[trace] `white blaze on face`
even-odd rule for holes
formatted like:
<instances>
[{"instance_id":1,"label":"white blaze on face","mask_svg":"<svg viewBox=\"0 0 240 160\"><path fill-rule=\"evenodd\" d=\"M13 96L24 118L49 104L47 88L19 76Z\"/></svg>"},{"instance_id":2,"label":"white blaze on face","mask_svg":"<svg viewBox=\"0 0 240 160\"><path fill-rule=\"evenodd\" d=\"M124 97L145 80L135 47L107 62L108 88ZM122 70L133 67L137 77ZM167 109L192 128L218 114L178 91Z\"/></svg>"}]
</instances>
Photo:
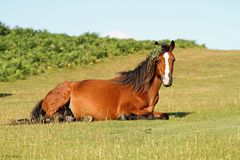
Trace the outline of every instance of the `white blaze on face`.
<instances>
[{"instance_id":1,"label":"white blaze on face","mask_svg":"<svg viewBox=\"0 0 240 160\"><path fill-rule=\"evenodd\" d=\"M164 85L168 85L170 81L169 72L170 74L169 64L169 60L168 62L169 58L169 53L167 52L165 52L163 56L165 60L165 73L163 79L163 83Z\"/></svg>"}]
</instances>

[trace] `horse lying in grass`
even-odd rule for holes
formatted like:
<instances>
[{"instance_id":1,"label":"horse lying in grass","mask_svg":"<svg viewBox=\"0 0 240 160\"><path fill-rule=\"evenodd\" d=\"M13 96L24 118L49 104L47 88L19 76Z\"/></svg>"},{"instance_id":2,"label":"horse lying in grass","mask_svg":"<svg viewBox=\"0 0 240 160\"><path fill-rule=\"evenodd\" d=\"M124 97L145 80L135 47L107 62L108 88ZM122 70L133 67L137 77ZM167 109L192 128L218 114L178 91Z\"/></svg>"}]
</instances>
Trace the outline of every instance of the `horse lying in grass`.
<instances>
[{"instance_id":1,"label":"horse lying in grass","mask_svg":"<svg viewBox=\"0 0 240 160\"><path fill-rule=\"evenodd\" d=\"M33 110L31 117L33 122L40 122L46 120L53 119L53 116L60 115L57 119L65 121L72 121L86 117L93 117L89 120L111 120L144 119L169 119L168 113L155 112L154 108L159 99L159 95L158 93L162 84L166 87L172 86L173 76L172 78L175 58L173 52L175 46L175 42L171 41L170 45L155 43L155 48L148 57L133 70L119 73L117 77L109 80L87 80L61 83L48 93L45 98L38 103Z\"/></svg>"}]
</instances>

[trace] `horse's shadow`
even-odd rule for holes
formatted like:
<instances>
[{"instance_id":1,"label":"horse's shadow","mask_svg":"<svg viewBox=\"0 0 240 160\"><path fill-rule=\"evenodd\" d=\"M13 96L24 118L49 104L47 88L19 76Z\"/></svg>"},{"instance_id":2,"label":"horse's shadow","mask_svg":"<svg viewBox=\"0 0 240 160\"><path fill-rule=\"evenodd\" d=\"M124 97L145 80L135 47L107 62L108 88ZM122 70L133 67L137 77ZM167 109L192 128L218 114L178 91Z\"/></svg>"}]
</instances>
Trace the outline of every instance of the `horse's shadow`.
<instances>
[{"instance_id":1,"label":"horse's shadow","mask_svg":"<svg viewBox=\"0 0 240 160\"><path fill-rule=\"evenodd\" d=\"M8 96L12 96L14 94L8 93L0 93L0 98L7 97Z\"/></svg>"},{"instance_id":2,"label":"horse's shadow","mask_svg":"<svg viewBox=\"0 0 240 160\"><path fill-rule=\"evenodd\" d=\"M180 118L182 118L188 116L190 114L192 114L192 112L168 112L169 117Z\"/></svg>"}]
</instances>

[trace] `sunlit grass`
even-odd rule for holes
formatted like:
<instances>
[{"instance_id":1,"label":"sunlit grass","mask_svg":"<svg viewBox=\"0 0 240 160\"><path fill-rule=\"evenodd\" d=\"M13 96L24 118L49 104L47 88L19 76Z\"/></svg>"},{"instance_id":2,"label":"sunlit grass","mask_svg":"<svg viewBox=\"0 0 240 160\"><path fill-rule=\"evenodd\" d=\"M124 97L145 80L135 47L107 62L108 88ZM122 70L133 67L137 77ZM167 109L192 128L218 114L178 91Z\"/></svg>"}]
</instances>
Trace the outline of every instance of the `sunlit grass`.
<instances>
[{"instance_id":1,"label":"sunlit grass","mask_svg":"<svg viewBox=\"0 0 240 160\"><path fill-rule=\"evenodd\" d=\"M108 121L88 123L79 122L58 124L40 125L8 126L4 125L11 119L25 118L29 117L29 113L36 102L45 96L47 92L59 83L66 80L79 80L87 78L113 78L118 71L131 69L147 56L143 54L133 55L113 58L92 66L83 66L73 69L67 69L49 72L45 74L14 82L0 83L0 94L5 93L9 93L14 95L0 97L0 159L116 159L240 159L240 51L213 51L202 49L189 49L187 50L176 50L175 55L177 60L175 65L173 86L169 88L162 87L160 91L160 100L156 107L156 110L168 112L175 112L191 113L182 117L177 117L171 116L169 121L129 121L125 122L119 121Z\"/></svg>"}]
</instances>

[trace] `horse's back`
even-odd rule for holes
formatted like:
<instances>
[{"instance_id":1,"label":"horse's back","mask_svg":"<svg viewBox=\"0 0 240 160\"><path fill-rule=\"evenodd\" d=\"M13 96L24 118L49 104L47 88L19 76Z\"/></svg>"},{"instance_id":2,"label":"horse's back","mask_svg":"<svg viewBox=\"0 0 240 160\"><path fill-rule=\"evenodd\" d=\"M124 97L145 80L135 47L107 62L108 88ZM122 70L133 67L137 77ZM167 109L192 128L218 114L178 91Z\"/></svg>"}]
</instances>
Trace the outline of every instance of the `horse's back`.
<instances>
[{"instance_id":1,"label":"horse's back","mask_svg":"<svg viewBox=\"0 0 240 160\"><path fill-rule=\"evenodd\" d=\"M116 119L118 116L119 99L120 95L120 87L117 83L110 80L83 80L85 81L81 81L73 83L72 88L72 92L70 104L70 108L74 114L75 118L79 118L82 116L89 115L94 117L94 118L98 120L109 119Z\"/></svg>"}]
</instances>

